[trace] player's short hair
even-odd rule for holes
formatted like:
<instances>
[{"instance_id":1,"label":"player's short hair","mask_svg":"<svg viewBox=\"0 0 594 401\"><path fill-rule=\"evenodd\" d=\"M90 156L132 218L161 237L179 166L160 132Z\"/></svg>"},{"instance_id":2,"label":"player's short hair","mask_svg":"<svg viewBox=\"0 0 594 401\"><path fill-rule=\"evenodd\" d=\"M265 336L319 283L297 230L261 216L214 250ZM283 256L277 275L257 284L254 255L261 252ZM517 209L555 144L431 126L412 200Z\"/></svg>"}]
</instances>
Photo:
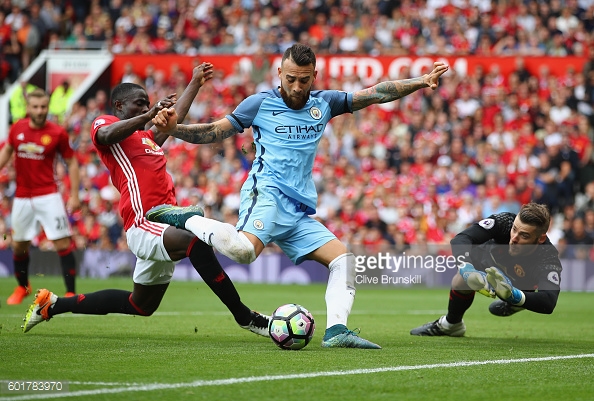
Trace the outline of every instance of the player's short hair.
<instances>
[{"instance_id":1,"label":"player's short hair","mask_svg":"<svg viewBox=\"0 0 594 401\"><path fill-rule=\"evenodd\" d=\"M548 231L550 224L550 213L546 205L530 202L522 206L518 215L522 223L534 226L536 227L540 234L546 233Z\"/></svg>"},{"instance_id":2,"label":"player's short hair","mask_svg":"<svg viewBox=\"0 0 594 401\"><path fill-rule=\"evenodd\" d=\"M49 98L48 94L42 89L40 88L36 88L30 92L26 94L27 104L29 101L29 99L33 98L42 99L40 98L45 98L49 99Z\"/></svg>"},{"instance_id":3,"label":"player's short hair","mask_svg":"<svg viewBox=\"0 0 594 401\"><path fill-rule=\"evenodd\" d=\"M284 51L283 57L281 63L283 63L287 59L291 59L296 65L301 66L307 66L311 64L315 69L316 63L316 58L315 54L312 49L308 46L300 43L296 43Z\"/></svg>"},{"instance_id":4,"label":"player's short hair","mask_svg":"<svg viewBox=\"0 0 594 401\"><path fill-rule=\"evenodd\" d=\"M115 101L122 101L133 92L139 90L139 89L145 91L145 88L137 84L133 83L125 82L127 83L122 83L118 85L112 90L111 97L111 105L115 110Z\"/></svg>"}]
</instances>

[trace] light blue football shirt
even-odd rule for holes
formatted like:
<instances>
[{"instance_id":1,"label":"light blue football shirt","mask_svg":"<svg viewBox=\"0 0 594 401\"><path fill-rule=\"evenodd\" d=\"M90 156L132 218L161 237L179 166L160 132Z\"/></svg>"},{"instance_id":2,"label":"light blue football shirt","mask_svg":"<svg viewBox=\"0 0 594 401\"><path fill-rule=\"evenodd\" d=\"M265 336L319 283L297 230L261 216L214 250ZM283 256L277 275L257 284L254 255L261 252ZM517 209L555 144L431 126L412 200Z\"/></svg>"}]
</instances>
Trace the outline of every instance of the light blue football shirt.
<instances>
[{"instance_id":1,"label":"light blue football shirt","mask_svg":"<svg viewBox=\"0 0 594 401\"><path fill-rule=\"evenodd\" d=\"M232 114L225 116L240 132L252 125L256 155L248 177L243 185L242 190L253 190L258 187L268 186L277 188L286 195L307 206L306 214L314 214L317 203L317 194L312 176L313 167L318 145L328 122L331 118L346 113L351 113L353 94L335 90L312 91L306 105L300 110L293 110L285 104L278 89L275 89L251 95L239 104Z\"/></svg>"}]
</instances>

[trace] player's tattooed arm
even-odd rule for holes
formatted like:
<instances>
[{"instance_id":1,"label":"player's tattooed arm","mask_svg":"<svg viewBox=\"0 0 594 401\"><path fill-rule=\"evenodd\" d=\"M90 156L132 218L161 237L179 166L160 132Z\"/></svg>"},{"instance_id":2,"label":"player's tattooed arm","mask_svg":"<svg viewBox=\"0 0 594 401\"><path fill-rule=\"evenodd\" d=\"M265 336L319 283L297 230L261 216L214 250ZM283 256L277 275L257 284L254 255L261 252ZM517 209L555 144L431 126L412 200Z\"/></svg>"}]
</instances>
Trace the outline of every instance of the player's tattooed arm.
<instances>
[{"instance_id":1,"label":"player's tattooed arm","mask_svg":"<svg viewBox=\"0 0 594 401\"><path fill-rule=\"evenodd\" d=\"M196 97L201 87L212 78L214 73L213 66L211 63L203 63L194 68L192 78L189 84L183 92L173 107L176 111L178 116L176 121L181 124L184 120L188 112L193 101ZM169 135L163 132L151 128L155 132L153 140L161 147L169 137Z\"/></svg>"},{"instance_id":2,"label":"player's tattooed arm","mask_svg":"<svg viewBox=\"0 0 594 401\"><path fill-rule=\"evenodd\" d=\"M367 107L373 104L384 103L390 102L401 98L420 89L428 87L432 89L436 89L438 85L439 77L450 68L442 62L434 62L434 68L431 72L420 77L408 79L382 82L369 88L357 91L353 93L353 102L352 107L354 111Z\"/></svg>"},{"instance_id":3,"label":"player's tattooed arm","mask_svg":"<svg viewBox=\"0 0 594 401\"><path fill-rule=\"evenodd\" d=\"M172 108L160 111L152 120L153 124L161 133L178 138L187 142L197 144L204 144L208 143L219 142L240 132L236 130L228 119L224 118L213 123L203 124L193 124L191 125L177 124L177 112Z\"/></svg>"},{"instance_id":4,"label":"player's tattooed arm","mask_svg":"<svg viewBox=\"0 0 594 401\"><path fill-rule=\"evenodd\" d=\"M428 87L429 85L423 80L422 76L417 78L407 79L395 81L390 81L382 82L372 87L355 92L353 96L353 110L358 110L373 104L390 102L401 98L419 89Z\"/></svg>"},{"instance_id":5,"label":"player's tattooed arm","mask_svg":"<svg viewBox=\"0 0 594 401\"><path fill-rule=\"evenodd\" d=\"M229 123L229 127L222 127L219 123L219 125L213 123L211 124L181 125L177 124L177 129L168 134L190 143L199 144L204 144L208 143L221 142L225 139L231 137L239 132Z\"/></svg>"}]
</instances>

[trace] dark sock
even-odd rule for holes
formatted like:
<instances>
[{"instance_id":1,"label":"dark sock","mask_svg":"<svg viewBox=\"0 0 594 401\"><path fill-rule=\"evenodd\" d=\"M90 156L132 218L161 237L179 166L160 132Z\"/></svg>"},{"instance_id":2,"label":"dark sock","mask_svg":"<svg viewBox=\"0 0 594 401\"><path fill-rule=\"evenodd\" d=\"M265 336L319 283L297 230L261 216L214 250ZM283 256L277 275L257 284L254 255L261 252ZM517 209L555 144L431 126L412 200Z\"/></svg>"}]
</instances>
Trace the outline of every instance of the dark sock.
<instances>
[{"instance_id":1,"label":"dark sock","mask_svg":"<svg viewBox=\"0 0 594 401\"><path fill-rule=\"evenodd\" d=\"M226 306L233 315L237 323L244 326L251 322L251 311L247 306L242 303L239 295L234 285L222 268L215 255L212 247L195 238L188 248L187 254L192 264L204 281Z\"/></svg>"},{"instance_id":2,"label":"dark sock","mask_svg":"<svg viewBox=\"0 0 594 401\"><path fill-rule=\"evenodd\" d=\"M17 256L13 254L14 270L14 274L18 284L24 287L28 287L28 268L30 259L28 251L26 253Z\"/></svg>"},{"instance_id":3,"label":"dark sock","mask_svg":"<svg viewBox=\"0 0 594 401\"><path fill-rule=\"evenodd\" d=\"M67 312L82 314L101 315L105 315L109 313L116 313L132 315L148 315L133 304L131 297L131 292L123 290L109 289L85 294L81 294L71 297L59 297L55 304L50 309L49 315L51 316Z\"/></svg>"},{"instance_id":4,"label":"dark sock","mask_svg":"<svg viewBox=\"0 0 594 401\"><path fill-rule=\"evenodd\" d=\"M71 247L66 250L58 252L60 259L61 267L66 289L66 292L71 292L75 293L76 262L73 251L74 247Z\"/></svg>"},{"instance_id":5,"label":"dark sock","mask_svg":"<svg viewBox=\"0 0 594 401\"><path fill-rule=\"evenodd\" d=\"M448 312L446 316L447 321L452 324L458 323L462 321L463 316L467 309L471 306L475 296L475 292L464 294L451 289L449 296Z\"/></svg>"}]
</instances>

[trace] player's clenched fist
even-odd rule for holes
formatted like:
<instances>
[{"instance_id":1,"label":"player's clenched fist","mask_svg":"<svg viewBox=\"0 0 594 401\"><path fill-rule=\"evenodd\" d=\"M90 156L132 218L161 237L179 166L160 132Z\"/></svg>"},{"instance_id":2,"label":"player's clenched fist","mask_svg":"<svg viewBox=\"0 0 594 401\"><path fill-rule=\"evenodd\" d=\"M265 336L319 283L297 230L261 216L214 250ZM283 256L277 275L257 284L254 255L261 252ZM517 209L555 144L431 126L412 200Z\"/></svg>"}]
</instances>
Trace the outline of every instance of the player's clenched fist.
<instances>
[{"instance_id":1,"label":"player's clenched fist","mask_svg":"<svg viewBox=\"0 0 594 401\"><path fill-rule=\"evenodd\" d=\"M152 119L152 123L161 131L166 132L170 131L176 128L177 124L177 120L178 116L176 110L173 108L164 108L158 112L156 116Z\"/></svg>"}]
</instances>

